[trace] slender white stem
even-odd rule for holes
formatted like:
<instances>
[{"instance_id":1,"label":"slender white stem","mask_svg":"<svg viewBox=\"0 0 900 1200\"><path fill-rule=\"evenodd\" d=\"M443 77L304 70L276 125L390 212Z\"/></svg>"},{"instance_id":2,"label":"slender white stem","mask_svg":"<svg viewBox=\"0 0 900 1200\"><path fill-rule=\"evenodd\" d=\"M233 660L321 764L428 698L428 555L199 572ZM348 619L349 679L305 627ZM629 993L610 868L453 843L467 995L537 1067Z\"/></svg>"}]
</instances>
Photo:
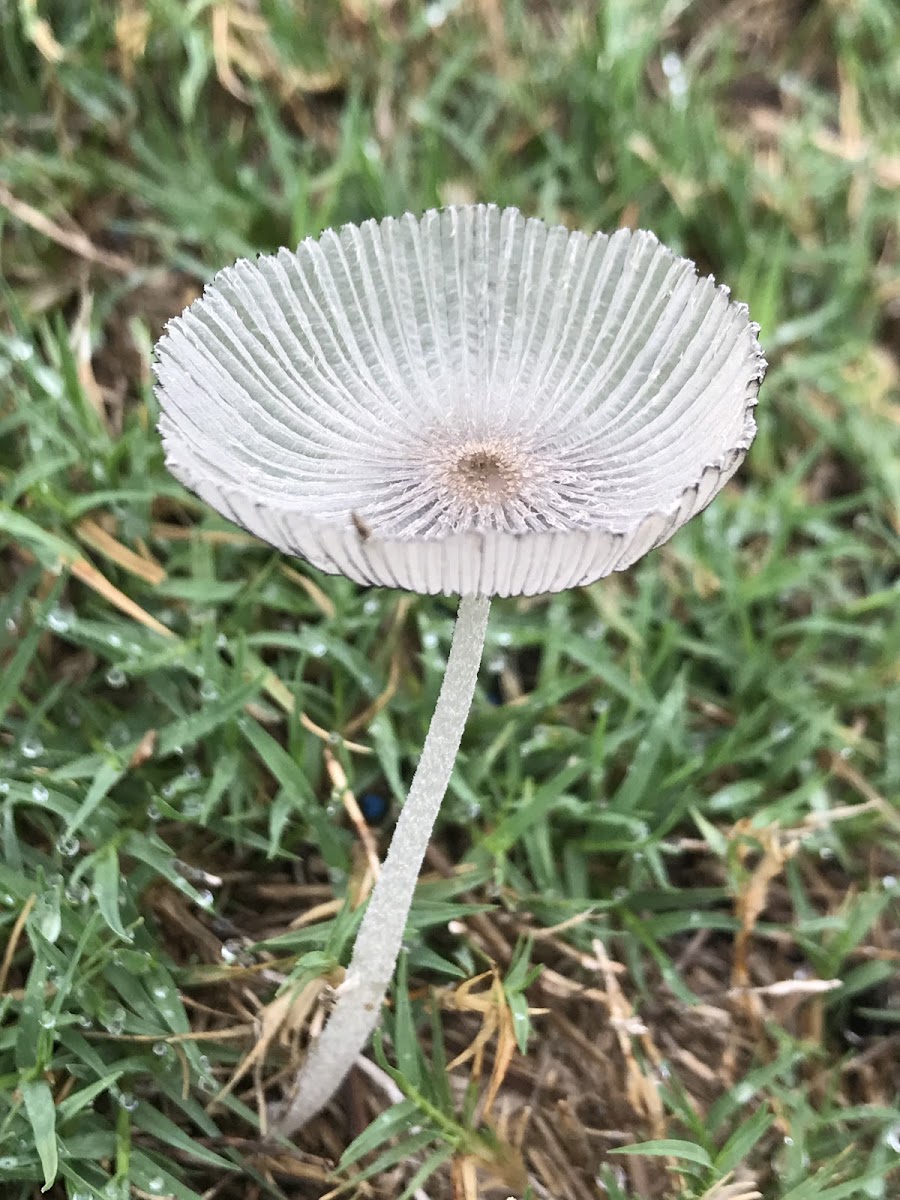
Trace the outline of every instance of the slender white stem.
<instances>
[{"instance_id":1,"label":"slender white stem","mask_svg":"<svg viewBox=\"0 0 900 1200\"><path fill-rule=\"evenodd\" d=\"M297 1080L294 1098L278 1125L278 1132L289 1136L305 1124L331 1100L379 1021L382 1002L394 973L418 876L440 806L446 791L471 704L483 650L490 598L464 595L460 603L444 679L415 775L396 827L392 842L359 930L346 977L338 990L338 1001L321 1036L313 1046Z\"/></svg>"}]
</instances>

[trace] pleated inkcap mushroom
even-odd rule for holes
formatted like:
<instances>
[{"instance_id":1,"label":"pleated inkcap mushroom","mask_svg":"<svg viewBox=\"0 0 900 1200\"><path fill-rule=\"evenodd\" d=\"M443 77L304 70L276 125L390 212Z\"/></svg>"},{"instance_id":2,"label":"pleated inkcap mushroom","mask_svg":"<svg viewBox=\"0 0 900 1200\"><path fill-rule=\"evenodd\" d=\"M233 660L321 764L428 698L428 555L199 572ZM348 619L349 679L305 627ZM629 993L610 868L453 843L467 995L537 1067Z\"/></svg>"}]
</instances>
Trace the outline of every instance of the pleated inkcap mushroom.
<instances>
[{"instance_id":1,"label":"pleated inkcap mushroom","mask_svg":"<svg viewBox=\"0 0 900 1200\"><path fill-rule=\"evenodd\" d=\"M171 322L155 351L161 430L170 471L214 508L278 548L361 583L460 595L457 620L436 709L381 872L369 899L334 1010L310 1051L276 1129L290 1135L328 1105L374 1029L397 962L421 864L447 787L477 682L491 597L551 592L588 584L628 565L665 540L712 499L739 466L756 432L752 412L766 366L745 307L646 232L585 235L481 204L345 226L297 247L226 268L182 315Z\"/></svg>"},{"instance_id":2,"label":"pleated inkcap mushroom","mask_svg":"<svg viewBox=\"0 0 900 1200\"><path fill-rule=\"evenodd\" d=\"M626 566L665 540L711 500L738 468L755 434L753 407L766 366L745 306L645 231L588 235L480 204L352 225L221 271L198 300L170 324L156 351L160 425L170 471L212 507L276 547L355 581L428 593L499 595L534 594L585 585Z\"/></svg>"}]
</instances>

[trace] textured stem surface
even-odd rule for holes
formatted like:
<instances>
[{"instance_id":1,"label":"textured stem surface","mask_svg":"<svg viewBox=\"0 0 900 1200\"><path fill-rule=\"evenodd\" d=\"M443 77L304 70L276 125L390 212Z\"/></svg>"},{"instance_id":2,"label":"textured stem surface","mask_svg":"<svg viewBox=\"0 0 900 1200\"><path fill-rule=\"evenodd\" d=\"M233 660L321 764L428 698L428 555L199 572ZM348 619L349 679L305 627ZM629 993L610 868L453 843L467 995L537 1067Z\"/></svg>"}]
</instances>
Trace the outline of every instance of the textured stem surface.
<instances>
[{"instance_id":1,"label":"textured stem surface","mask_svg":"<svg viewBox=\"0 0 900 1200\"><path fill-rule=\"evenodd\" d=\"M490 602L488 597L462 596L444 679L412 785L396 826L392 842L360 927L346 978L338 990L338 1001L324 1030L312 1048L298 1078L296 1094L279 1125L279 1132L288 1136L300 1128L330 1101L363 1049L380 1018L381 1006L396 966L415 887L436 818L448 784L472 700L483 649Z\"/></svg>"}]
</instances>

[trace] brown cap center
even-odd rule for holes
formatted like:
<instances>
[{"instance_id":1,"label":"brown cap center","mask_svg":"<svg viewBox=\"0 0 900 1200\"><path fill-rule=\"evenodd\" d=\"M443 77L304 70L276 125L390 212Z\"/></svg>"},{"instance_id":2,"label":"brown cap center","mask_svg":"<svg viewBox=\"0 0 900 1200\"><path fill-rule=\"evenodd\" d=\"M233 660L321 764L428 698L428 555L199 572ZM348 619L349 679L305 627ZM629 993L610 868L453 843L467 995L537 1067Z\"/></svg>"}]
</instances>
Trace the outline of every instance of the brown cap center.
<instances>
[{"instance_id":1,"label":"brown cap center","mask_svg":"<svg viewBox=\"0 0 900 1200\"><path fill-rule=\"evenodd\" d=\"M462 502L476 505L500 503L512 499L519 493L524 477L523 465L519 455L496 445L470 445L461 448L451 461L446 463L442 472L445 486Z\"/></svg>"}]
</instances>

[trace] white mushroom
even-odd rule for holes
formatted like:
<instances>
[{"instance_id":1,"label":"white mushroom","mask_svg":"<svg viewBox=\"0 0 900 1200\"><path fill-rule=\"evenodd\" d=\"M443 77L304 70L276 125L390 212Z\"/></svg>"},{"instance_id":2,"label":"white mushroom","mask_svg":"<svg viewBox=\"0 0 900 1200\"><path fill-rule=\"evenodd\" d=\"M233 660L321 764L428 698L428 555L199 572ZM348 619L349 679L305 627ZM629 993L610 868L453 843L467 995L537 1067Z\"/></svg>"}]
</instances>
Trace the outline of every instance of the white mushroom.
<instances>
[{"instance_id":1,"label":"white mushroom","mask_svg":"<svg viewBox=\"0 0 900 1200\"><path fill-rule=\"evenodd\" d=\"M305 1064L281 1131L292 1133L328 1103L375 1027L395 966L419 870L450 775L475 687L491 596L542 594L587 584L633 563L707 505L740 465L756 431L752 412L766 365L745 307L644 231L588 235L526 218L516 210L478 204L354 225L221 271L198 300L169 325L156 350L160 425L170 472L219 511L273 545L359 582L462 597L444 682L412 786L364 918L337 1005Z\"/></svg>"}]
</instances>

